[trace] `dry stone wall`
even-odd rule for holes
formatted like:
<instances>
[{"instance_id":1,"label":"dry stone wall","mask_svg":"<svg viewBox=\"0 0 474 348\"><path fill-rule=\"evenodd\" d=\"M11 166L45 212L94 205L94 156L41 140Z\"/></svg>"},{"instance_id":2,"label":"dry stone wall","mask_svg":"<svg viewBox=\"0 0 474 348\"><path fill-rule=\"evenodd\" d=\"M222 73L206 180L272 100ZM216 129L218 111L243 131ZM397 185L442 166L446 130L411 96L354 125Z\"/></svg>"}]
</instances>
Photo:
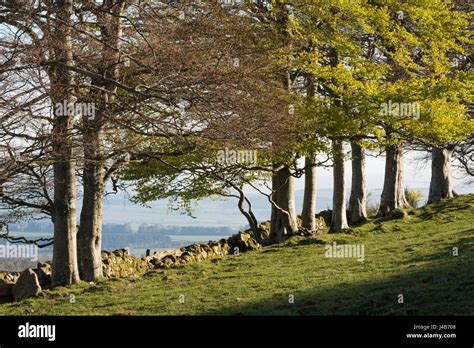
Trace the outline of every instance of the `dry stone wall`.
<instances>
[{"instance_id":1,"label":"dry stone wall","mask_svg":"<svg viewBox=\"0 0 474 348\"><path fill-rule=\"evenodd\" d=\"M177 249L157 252L150 256L139 258L129 255L126 249L120 249L110 252L102 251L103 269L103 275L107 278L133 276L143 274L153 269L160 268L166 268L208 260L217 260L229 254L241 253L262 248L262 243L268 234L264 225L260 225L257 237L248 231L239 233L221 241L198 244L194 244ZM20 301L26 298L38 296L44 288L51 288L51 262L39 263L35 269L29 268L22 272L6 272L0 273L0 303L15 301Z\"/></svg>"}]
</instances>

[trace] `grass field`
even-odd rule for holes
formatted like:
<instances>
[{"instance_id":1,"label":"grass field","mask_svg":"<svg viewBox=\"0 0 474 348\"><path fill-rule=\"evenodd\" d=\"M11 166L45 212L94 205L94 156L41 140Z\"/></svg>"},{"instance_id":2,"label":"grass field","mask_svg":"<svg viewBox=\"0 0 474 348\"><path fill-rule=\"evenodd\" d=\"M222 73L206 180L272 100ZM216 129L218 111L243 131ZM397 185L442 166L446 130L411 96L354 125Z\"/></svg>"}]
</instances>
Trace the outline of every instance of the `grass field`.
<instances>
[{"instance_id":1,"label":"grass field","mask_svg":"<svg viewBox=\"0 0 474 348\"><path fill-rule=\"evenodd\" d=\"M412 211L407 219L376 224L371 222L344 234L322 235L314 239L292 238L282 245L267 247L262 250L225 258L218 263L204 262L166 270L155 270L141 277L100 281L94 284L83 283L71 287L45 291L42 298L30 299L23 302L0 305L0 315L236 315L240 314L279 315L474 315L474 195L467 195ZM364 245L365 258L362 263L353 258L325 258L325 244L335 242ZM452 254L457 247L458 257ZM403 294L403 303L398 302Z\"/></svg>"}]
</instances>

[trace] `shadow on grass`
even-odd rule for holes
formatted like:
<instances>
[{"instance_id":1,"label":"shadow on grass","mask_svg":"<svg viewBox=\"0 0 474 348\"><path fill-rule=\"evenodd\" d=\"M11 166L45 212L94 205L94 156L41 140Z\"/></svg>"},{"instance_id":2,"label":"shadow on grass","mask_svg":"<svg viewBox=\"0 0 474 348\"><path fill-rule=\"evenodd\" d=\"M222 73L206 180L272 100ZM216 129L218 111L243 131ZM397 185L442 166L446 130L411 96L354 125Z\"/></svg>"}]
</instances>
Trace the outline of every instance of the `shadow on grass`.
<instances>
[{"instance_id":1,"label":"shadow on grass","mask_svg":"<svg viewBox=\"0 0 474 348\"><path fill-rule=\"evenodd\" d=\"M237 303L229 304L216 311L206 311L199 314L208 315L474 315L474 279L473 275L474 259L467 254L463 257L457 257L437 254L443 257L430 267L417 270L416 264L411 268L407 268L406 273L400 276L391 276L378 281L368 282L340 283L337 287L325 288L316 288L309 291L300 291L296 288L292 293L284 294L280 292L272 297L252 302L245 302L245 298ZM294 298L294 303L290 303L292 294ZM399 303L401 294L403 298L403 303ZM281 278L281 284L286 281Z\"/></svg>"}]
</instances>

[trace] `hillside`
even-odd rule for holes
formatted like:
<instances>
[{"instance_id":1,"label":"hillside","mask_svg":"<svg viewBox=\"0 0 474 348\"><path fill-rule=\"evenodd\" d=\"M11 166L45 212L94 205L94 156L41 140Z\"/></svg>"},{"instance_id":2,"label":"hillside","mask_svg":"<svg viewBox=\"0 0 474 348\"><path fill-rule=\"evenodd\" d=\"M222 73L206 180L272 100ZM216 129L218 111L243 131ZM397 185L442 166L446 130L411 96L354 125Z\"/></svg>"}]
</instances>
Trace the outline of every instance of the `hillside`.
<instances>
[{"instance_id":1,"label":"hillside","mask_svg":"<svg viewBox=\"0 0 474 348\"><path fill-rule=\"evenodd\" d=\"M438 203L412 211L407 219L376 224L372 222L357 228L346 234L322 235L314 239L292 238L282 245L267 247L262 250L225 258L217 263L208 261L165 270L153 271L142 277L101 281L95 284L82 283L71 287L45 291L42 298L31 299L21 302L0 305L0 315L235 315L239 314L308 315L474 315L474 195L466 195L451 200ZM363 263L353 258L325 258L325 245L335 243L364 245L365 257ZM458 248L459 256L453 256L454 247ZM404 298L404 303L398 303L400 293ZM290 295L294 295L294 303L289 303Z\"/></svg>"}]
</instances>

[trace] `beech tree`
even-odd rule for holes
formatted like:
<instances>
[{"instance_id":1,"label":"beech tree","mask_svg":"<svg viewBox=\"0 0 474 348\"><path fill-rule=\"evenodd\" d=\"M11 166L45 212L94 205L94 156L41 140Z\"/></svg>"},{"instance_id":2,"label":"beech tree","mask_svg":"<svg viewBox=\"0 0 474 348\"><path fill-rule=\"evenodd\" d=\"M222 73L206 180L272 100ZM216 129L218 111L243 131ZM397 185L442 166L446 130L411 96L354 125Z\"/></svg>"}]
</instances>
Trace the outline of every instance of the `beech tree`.
<instances>
[{"instance_id":1,"label":"beech tree","mask_svg":"<svg viewBox=\"0 0 474 348\"><path fill-rule=\"evenodd\" d=\"M370 129L375 125L371 113L365 114L367 100L372 93L371 87L380 75L374 68L374 63L366 57L369 50L364 38L365 22L369 19L370 12L365 9L362 4L350 2L300 1L294 4L295 19L292 24L292 36L304 49L293 53L295 66L306 74L315 86L315 93L305 105L304 118L309 120L316 134L333 144L325 147L332 153L334 182L332 230L338 231L348 227L346 212L345 188L346 184L344 177L345 163L344 142L370 134ZM308 148L313 147L312 153L322 144L308 144ZM308 128L304 125L303 133ZM359 202L364 205L364 198ZM352 200L353 204L360 201Z\"/></svg>"},{"instance_id":2,"label":"beech tree","mask_svg":"<svg viewBox=\"0 0 474 348\"><path fill-rule=\"evenodd\" d=\"M469 178L474 176L474 134L471 134L466 142L460 144L455 148L454 157L458 163L457 167Z\"/></svg>"},{"instance_id":3,"label":"beech tree","mask_svg":"<svg viewBox=\"0 0 474 348\"><path fill-rule=\"evenodd\" d=\"M101 274L100 237L103 190L104 186L102 158L104 113L108 112L113 101L112 92L118 83L110 71L116 71L117 41L117 20L125 3L108 1L100 5L84 2L76 3L65 1L56 4L44 3L30 4L26 7L13 1L4 4L5 17L2 22L18 31L17 36L7 37L12 40L4 42L5 71L9 72L9 83L17 97L4 104L5 113L2 125L5 136L28 143L40 155L27 157L24 162L29 166L17 166L17 171L10 176L10 182L3 185L15 185L21 176L39 184L36 197L18 189L4 193L3 202L10 208L30 208L32 218L37 218L43 214L50 215L54 223L53 285L68 284L79 281L78 252L83 280L93 280ZM76 232L77 228L76 210L77 192L76 174L84 162L83 180L84 196L80 238L81 244L77 246ZM21 100L26 96L24 89L18 87L22 82L37 93L31 95L28 101ZM94 37L94 30L87 31L89 27L97 28L97 22L102 29L102 36ZM91 17L91 10L98 11L99 22L83 19ZM105 46L98 60L95 46ZM110 8L119 12L112 16L108 16ZM84 155L80 150L81 135ZM28 63L24 66L19 58ZM14 119L22 119L21 124Z\"/></svg>"},{"instance_id":4,"label":"beech tree","mask_svg":"<svg viewBox=\"0 0 474 348\"><path fill-rule=\"evenodd\" d=\"M454 192L452 180L452 166L453 154L458 146L462 147L458 153L468 153L465 151L468 147L469 141L458 143L451 141L443 144L438 144L432 147L431 152L432 159L430 188L429 192L428 203L436 202L442 199L450 198L454 196ZM452 70L465 73L472 70L472 62L474 54L469 48L469 44L462 40L460 40L464 47L464 52L454 52L450 54L450 59L456 63ZM463 1L454 1L454 10L464 13L468 13L473 10L473 5ZM472 118L472 104L467 101L472 100L467 93L465 95L468 99L461 102L466 105ZM468 161L464 160L469 157L461 154L461 164L464 169L469 169ZM470 110L469 103L471 108Z\"/></svg>"},{"instance_id":5,"label":"beech tree","mask_svg":"<svg viewBox=\"0 0 474 348\"><path fill-rule=\"evenodd\" d=\"M188 213L191 201L214 195L237 198L237 206L255 232L258 224L244 190L249 186L266 195L271 206L271 241L280 242L298 231L293 180L305 173L301 228L315 231L317 154L325 153L332 160L334 183L331 232L336 232L366 220L365 152L377 147L385 152L386 164L379 216L385 216L395 209L409 207L405 197L403 154L412 146L422 146L432 152L432 174L429 202L452 197L451 162L453 155L468 173L472 173L472 139L474 124L468 110L472 100L467 10L444 0L422 1L371 0L366 2L321 0L259 1L228 6L207 2L169 2L108 0L100 2L63 0L56 2L3 1L0 5L1 40L0 45L0 121L0 207L8 211L0 225L5 226L10 219L50 217L54 223L53 285L67 285L82 280L93 281L101 275L101 240L103 201L108 185L116 192L122 183L136 185L136 202L144 204L154 199L170 198ZM219 152L228 149L258 152L258 163L216 163ZM351 195L346 208L345 163L348 157L344 146L351 143L352 180ZM76 106L92 105L92 113L78 117ZM82 190L82 209L77 227L77 202ZM304 169L297 166L299 158L305 157Z\"/></svg>"},{"instance_id":6,"label":"beech tree","mask_svg":"<svg viewBox=\"0 0 474 348\"><path fill-rule=\"evenodd\" d=\"M3 115L2 126L6 124L15 128L11 129L3 128L4 134L30 143L38 142L41 136L48 138L49 154L52 162L54 191L52 201L47 203L53 208L50 210L54 224L53 284L58 285L70 284L79 281L76 242L76 188L75 165L73 159L73 115L59 113L54 109L51 117L46 116L44 110L37 106L41 101L51 105L64 102L69 103L73 101L75 84L74 73L69 69L73 64L72 41L72 28L73 1L65 0L52 4L48 3L30 4L14 1L2 2L0 22L10 30L2 43L3 59L2 72L8 72L12 102L5 105L11 107L11 112ZM31 107L36 104L36 112L15 114L18 109L18 101ZM35 91L28 102L22 101L21 96L25 97L28 90ZM43 132L34 135L34 129L43 126L50 128ZM21 123L11 122L13 117L21 117ZM42 100L41 94L48 96L48 100ZM28 81L26 75L34 78ZM27 125L32 124L33 132ZM56 39L62 37L61 41Z\"/></svg>"},{"instance_id":7,"label":"beech tree","mask_svg":"<svg viewBox=\"0 0 474 348\"><path fill-rule=\"evenodd\" d=\"M466 120L459 108L459 97L464 91L451 89L462 76L450 73L454 63L449 57L456 52L462 52L461 42L465 39L465 16L453 10L451 4L443 1L429 2L408 2L404 4L391 3L390 7L378 7L377 11L379 15L390 20L386 26L375 23L373 38L383 57L382 61L390 70L386 72L387 80L382 82L381 88L386 104L392 103L392 109L387 118L381 122L387 143L386 152L386 171L379 215L383 216L391 210L408 206L404 194L403 171L403 143L415 140L427 141L446 136L446 130L450 130L449 138L458 136L460 129L455 127L452 121L456 119L462 125ZM451 105L449 119L437 111L436 107ZM418 103L419 113L405 112L403 108ZM447 76L453 84L449 86L444 84ZM443 127L435 128L434 123L443 123Z\"/></svg>"},{"instance_id":8,"label":"beech tree","mask_svg":"<svg viewBox=\"0 0 474 348\"><path fill-rule=\"evenodd\" d=\"M200 20L199 13L188 19L179 22L178 34L188 36L192 28L194 42L181 41L173 50L179 54L159 61L162 66L180 64L179 69L186 72L168 83L172 89L175 84L181 93L176 95L177 101L185 106L177 116L179 128L168 128L166 118L161 122L159 118L139 119L127 128L131 132L141 136L142 144L153 152L179 148L180 143L188 145L196 155L200 153L201 162L185 162L186 154L178 151L174 161L165 155L152 160L162 164L150 170L150 161L135 162L131 168L122 172L122 178L138 182L137 200L141 202L168 197L179 197L186 201L199 198L203 195L236 196L240 202L247 201L242 192L244 184L253 181L246 176L253 176L252 172L272 173L272 166L268 154L270 148L276 153L284 150L294 135L290 121L293 117L288 109L290 102L287 89L281 82L281 68L276 56L278 45L269 38L274 38L273 27L267 27L256 21L253 15L248 17L237 16L226 8L210 6L210 12L203 13ZM286 184L293 179L288 170L283 165L275 168L279 181L268 196L271 203L278 212L273 214L286 216L291 207L284 203L289 201L280 192L292 193L293 189ZM241 163L216 163L217 153L224 149L235 151L257 151L259 158L258 166ZM167 190L160 182L174 182L180 175L190 176L190 183L173 190ZM161 130L161 134L143 131L139 128L151 126ZM250 214L245 213L251 227L256 224ZM296 232L296 214L292 212L293 228ZM246 9L250 14L254 10L261 11L252 6ZM195 130L188 127L193 124L199 125ZM195 195L188 192L192 186L195 190ZM205 181L210 186L202 186ZM158 34L157 39L163 40ZM283 162L288 159L281 157Z\"/></svg>"},{"instance_id":9,"label":"beech tree","mask_svg":"<svg viewBox=\"0 0 474 348\"><path fill-rule=\"evenodd\" d=\"M117 85L121 76L127 58L127 50L122 48L122 33L127 23L121 18L125 13L127 6L125 1L108 0L100 4L87 4L88 19L80 23L83 32L89 32L88 49L95 48L89 52L83 52L80 61L75 64L83 73L83 92L87 100L94 103L95 109L93 117L84 117L81 126L83 153L83 172L82 176L83 196L78 233L78 248L79 270L81 279L87 281L93 281L102 275L102 261L101 250L103 215L103 201L106 188L106 182L111 174L110 170L106 171L106 160L112 156L105 151L106 132L113 131L110 126L114 118L120 111L124 112L127 108L119 109L115 101L119 94ZM99 58L93 56L99 52Z\"/></svg>"},{"instance_id":10,"label":"beech tree","mask_svg":"<svg viewBox=\"0 0 474 348\"><path fill-rule=\"evenodd\" d=\"M367 221L367 201L366 172L365 148L358 143L354 141L351 144L351 153L352 173L351 192L349 201L350 223L355 224Z\"/></svg>"}]
</instances>

